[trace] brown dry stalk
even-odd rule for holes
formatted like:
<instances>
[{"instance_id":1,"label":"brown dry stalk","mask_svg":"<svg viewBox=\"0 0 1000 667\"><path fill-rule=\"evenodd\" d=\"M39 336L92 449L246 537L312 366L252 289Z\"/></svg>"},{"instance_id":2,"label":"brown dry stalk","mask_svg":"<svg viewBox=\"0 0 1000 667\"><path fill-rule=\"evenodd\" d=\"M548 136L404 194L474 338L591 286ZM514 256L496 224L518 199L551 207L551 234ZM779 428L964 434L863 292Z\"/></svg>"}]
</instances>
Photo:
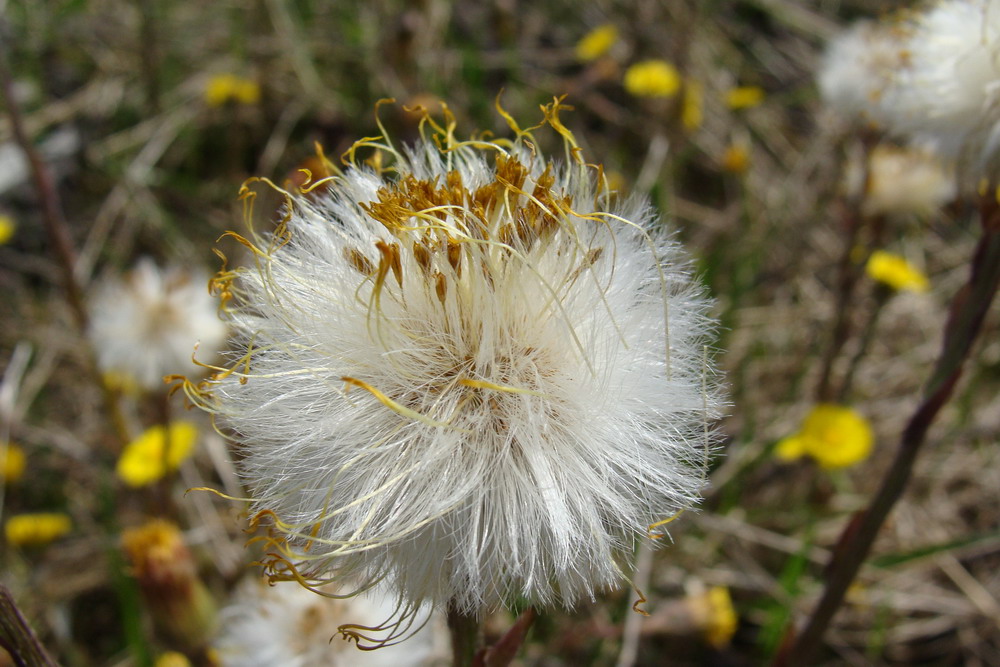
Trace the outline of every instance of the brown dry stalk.
<instances>
[{"instance_id":1,"label":"brown dry stalk","mask_svg":"<svg viewBox=\"0 0 1000 667\"><path fill-rule=\"evenodd\" d=\"M62 212L57 191L52 176L40 154L27 135L20 108L13 89L13 81L7 60L7 46L5 37L8 31L6 24L0 22L0 82L15 141L25 154L42 211L42 219L60 266L65 290L76 321L81 330L86 330L88 319L81 288L75 276L76 255L68 226Z\"/></svg>"},{"instance_id":2,"label":"brown dry stalk","mask_svg":"<svg viewBox=\"0 0 1000 667\"><path fill-rule=\"evenodd\" d=\"M0 584L0 643L7 651L17 667L57 667L57 663L48 655L45 649L24 618L6 587Z\"/></svg>"}]
</instances>

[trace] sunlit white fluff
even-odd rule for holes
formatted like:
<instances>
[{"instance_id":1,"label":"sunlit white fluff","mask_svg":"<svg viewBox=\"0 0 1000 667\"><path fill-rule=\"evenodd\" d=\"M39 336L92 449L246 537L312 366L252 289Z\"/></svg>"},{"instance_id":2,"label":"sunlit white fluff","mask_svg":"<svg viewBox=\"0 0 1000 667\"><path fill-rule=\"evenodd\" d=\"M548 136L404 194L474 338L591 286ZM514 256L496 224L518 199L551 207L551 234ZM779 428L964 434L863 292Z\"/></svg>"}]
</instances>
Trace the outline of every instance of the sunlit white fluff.
<instances>
[{"instance_id":1,"label":"sunlit white fluff","mask_svg":"<svg viewBox=\"0 0 1000 667\"><path fill-rule=\"evenodd\" d=\"M876 125L882 121L881 102L885 89L896 76L906 59L905 32L895 25L863 21L838 34L828 44L817 73L817 82L823 100L827 106L849 120L858 120Z\"/></svg>"},{"instance_id":2,"label":"sunlit white fluff","mask_svg":"<svg viewBox=\"0 0 1000 667\"><path fill-rule=\"evenodd\" d=\"M96 350L98 363L102 371L118 382L146 390L165 387L163 377L172 374L198 375L200 370L191 362L195 346L200 343L201 357L210 359L226 338L226 328L217 315L217 303L207 290L207 276L200 271L177 267L161 271L150 258L144 258L123 278L110 278L98 285L90 300L90 319L89 336Z\"/></svg>"},{"instance_id":3,"label":"sunlit white fluff","mask_svg":"<svg viewBox=\"0 0 1000 667\"><path fill-rule=\"evenodd\" d=\"M285 550L272 564L279 577L291 565L309 580L347 575L363 584L380 580L396 588L411 605L429 602L474 613L523 597L534 604L573 603L626 580L635 541L698 500L719 403L705 348L712 331L704 289L693 280L688 260L646 200L617 201L598 181L595 169L580 163L549 167L528 134L511 143L460 143L442 129L442 150L428 138L404 153L381 143L383 154L395 152L394 175L351 166L322 197L290 195L286 234L256 238L256 264L222 283L239 349L249 352L197 397L243 447L242 471L260 510L274 511L275 549ZM549 121L558 124L557 107L548 107Z\"/></svg>"},{"instance_id":4,"label":"sunlit white fluff","mask_svg":"<svg viewBox=\"0 0 1000 667\"><path fill-rule=\"evenodd\" d=\"M848 195L860 201L861 212L868 216L889 215L915 215L921 217L928 217L940 211L942 207L954 199L957 193L954 170L942 162L934 152L913 147L897 147L885 144L880 144L867 153L867 169L859 156L853 156L848 163L845 178Z\"/></svg>"},{"instance_id":5,"label":"sunlit white fluff","mask_svg":"<svg viewBox=\"0 0 1000 667\"><path fill-rule=\"evenodd\" d=\"M902 26L908 32L906 61L882 102L886 123L892 131L931 146L947 159L966 159L979 166L991 160L1000 148L1000 3L995 0L946 0L937 3L924 12L914 14Z\"/></svg>"},{"instance_id":6,"label":"sunlit white fluff","mask_svg":"<svg viewBox=\"0 0 1000 667\"><path fill-rule=\"evenodd\" d=\"M393 615L394 601L374 593L355 596L348 599L329 599L291 582L270 586L260 580L251 580L241 585L230 604L221 612L219 637L213 642L214 654L221 667L414 667L431 664L441 653L440 626L433 618L403 644L386 646L376 651L361 651L337 632L340 625L377 626Z\"/></svg>"}]
</instances>

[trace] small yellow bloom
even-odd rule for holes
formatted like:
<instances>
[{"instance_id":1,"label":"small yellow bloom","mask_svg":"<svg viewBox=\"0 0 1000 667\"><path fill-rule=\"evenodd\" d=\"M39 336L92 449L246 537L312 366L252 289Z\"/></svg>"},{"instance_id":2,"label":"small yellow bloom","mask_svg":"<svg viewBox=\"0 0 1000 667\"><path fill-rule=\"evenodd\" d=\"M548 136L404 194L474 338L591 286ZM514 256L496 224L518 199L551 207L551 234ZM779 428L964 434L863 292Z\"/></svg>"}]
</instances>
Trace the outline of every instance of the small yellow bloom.
<instances>
[{"instance_id":1,"label":"small yellow bloom","mask_svg":"<svg viewBox=\"0 0 1000 667\"><path fill-rule=\"evenodd\" d=\"M165 453L165 429L160 425L149 428L136 439L127 445L117 463L116 472L125 483L133 487L141 487L159 480L168 472L176 469L191 454L197 435L197 428L191 422L172 422L169 429L169 451Z\"/></svg>"},{"instance_id":2,"label":"small yellow bloom","mask_svg":"<svg viewBox=\"0 0 1000 667\"><path fill-rule=\"evenodd\" d=\"M661 60L648 60L633 64L626 70L624 78L624 87L630 93L638 97L650 97L657 98L670 97L676 94L681 86L681 77L676 68L668 62Z\"/></svg>"},{"instance_id":3,"label":"small yellow bloom","mask_svg":"<svg viewBox=\"0 0 1000 667\"><path fill-rule=\"evenodd\" d=\"M187 657L182 653L174 651L170 651L160 655L156 660L153 667L190 667L191 664Z\"/></svg>"},{"instance_id":4,"label":"small yellow bloom","mask_svg":"<svg viewBox=\"0 0 1000 667\"><path fill-rule=\"evenodd\" d=\"M622 193L626 190L627 182L624 175L621 172L614 170L604 172L608 190L613 193Z\"/></svg>"},{"instance_id":5,"label":"small yellow bloom","mask_svg":"<svg viewBox=\"0 0 1000 667\"><path fill-rule=\"evenodd\" d=\"M579 40L575 48L575 54L578 60L585 62L595 60L606 54L618 40L618 30L613 24L604 24L592 30Z\"/></svg>"},{"instance_id":6,"label":"small yellow bloom","mask_svg":"<svg viewBox=\"0 0 1000 667\"><path fill-rule=\"evenodd\" d=\"M805 456L807 452L804 440L799 434L793 434L782 439L775 445L774 454L778 459L785 461L793 461Z\"/></svg>"},{"instance_id":7,"label":"small yellow bloom","mask_svg":"<svg viewBox=\"0 0 1000 667\"><path fill-rule=\"evenodd\" d=\"M126 373L118 371L108 371L103 374L103 381L108 389L130 396L138 396L142 394L142 389L138 383L133 377Z\"/></svg>"},{"instance_id":8,"label":"small yellow bloom","mask_svg":"<svg viewBox=\"0 0 1000 667\"><path fill-rule=\"evenodd\" d=\"M780 441L775 448L775 456L784 460L792 460L805 455L811 456L823 468L830 469L851 466L867 458L871 451L873 443L873 434L866 419L850 408L832 404L818 404L807 416L799 432Z\"/></svg>"},{"instance_id":9,"label":"small yellow bloom","mask_svg":"<svg viewBox=\"0 0 1000 667\"><path fill-rule=\"evenodd\" d=\"M16 225L14 220L9 216L0 214L0 245L6 244L13 236L16 230Z\"/></svg>"},{"instance_id":10,"label":"small yellow bloom","mask_svg":"<svg viewBox=\"0 0 1000 667\"><path fill-rule=\"evenodd\" d=\"M50 542L70 532L72 525L70 517L62 513L31 513L12 516L5 523L5 533L8 543L19 546L30 545L42 545Z\"/></svg>"},{"instance_id":11,"label":"small yellow bloom","mask_svg":"<svg viewBox=\"0 0 1000 667\"><path fill-rule=\"evenodd\" d=\"M701 125L703 121L703 88L701 83L695 80L690 79L685 82L681 117L682 125L688 132L692 132L698 129Z\"/></svg>"},{"instance_id":12,"label":"small yellow bloom","mask_svg":"<svg viewBox=\"0 0 1000 667\"><path fill-rule=\"evenodd\" d=\"M750 161L749 150L747 146L741 143L732 143L725 151L720 161L722 169L730 173L739 174L743 173L748 169Z\"/></svg>"},{"instance_id":13,"label":"small yellow bloom","mask_svg":"<svg viewBox=\"0 0 1000 667\"><path fill-rule=\"evenodd\" d=\"M728 588L721 586L710 588L707 594L710 612L704 632L708 642L714 646L719 647L727 645L734 635L738 625L738 618Z\"/></svg>"},{"instance_id":14,"label":"small yellow bloom","mask_svg":"<svg viewBox=\"0 0 1000 667\"><path fill-rule=\"evenodd\" d=\"M0 460L4 482L9 483L15 482L21 478L26 466L26 458L22 449L13 443L9 443L4 447L0 447Z\"/></svg>"},{"instance_id":15,"label":"small yellow bloom","mask_svg":"<svg viewBox=\"0 0 1000 667\"><path fill-rule=\"evenodd\" d=\"M916 292L926 292L929 288L929 280L921 271L901 257L881 250L872 253L866 266L866 273L873 279L883 283L896 290L908 290Z\"/></svg>"},{"instance_id":16,"label":"small yellow bloom","mask_svg":"<svg viewBox=\"0 0 1000 667\"><path fill-rule=\"evenodd\" d=\"M705 639L714 646L719 647L727 645L735 633L738 623L738 617L734 608L728 589L722 585L705 590L699 586L697 592L688 595L685 601L690 612L695 626Z\"/></svg>"},{"instance_id":17,"label":"small yellow bloom","mask_svg":"<svg viewBox=\"0 0 1000 667\"><path fill-rule=\"evenodd\" d=\"M762 88L755 86L743 86L733 88L727 91L725 98L725 102L728 107L733 110L738 110L757 106L764 100L764 92Z\"/></svg>"},{"instance_id":18,"label":"small yellow bloom","mask_svg":"<svg viewBox=\"0 0 1000 667\"><path fill-rule=\"evenodd\" d=\"M206 85L204 95L206 103L212 107L220 107L231 101L247 105L252 105L258 102L261 94L260 87L255 81L230 74L219 74L212 77Z\"/></svg>"}]
</instances>

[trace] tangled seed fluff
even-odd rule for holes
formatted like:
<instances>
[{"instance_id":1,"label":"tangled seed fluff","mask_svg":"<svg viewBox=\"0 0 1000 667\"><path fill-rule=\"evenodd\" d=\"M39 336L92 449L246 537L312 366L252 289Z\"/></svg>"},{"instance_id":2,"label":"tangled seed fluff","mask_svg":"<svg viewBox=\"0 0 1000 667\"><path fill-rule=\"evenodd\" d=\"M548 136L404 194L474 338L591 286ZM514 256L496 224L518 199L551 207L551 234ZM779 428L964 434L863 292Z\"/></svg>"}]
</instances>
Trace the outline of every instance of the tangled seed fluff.
<instances>
[{"instance_id":1,"label":"tangled seed fluff","mask_svg":"<svg viewBox=\"0 0 1000 667\"><path fill-rule=\"evenodd\" d=\"M567 149L567 164L545 160L530 132L506 116L516 139L458 141L450 114L442 127L426 116L422 141L400 151L385 136L359 142L349 151L346 170L287 196L284 220L272 235L237 236L254 251L254 266L220 273L216 281L236 336L232 366L190 392L243 447L242 469L261 519L269 519L272 575L317 584L345 576L365 586L387 583L414 607L427 602L475 613L521 599L537 605L571 604L627 581L635 542L662 537L665 522L696 502L703 483L720 401L705 346L713 331L704 289L692 279L689 261L644 199L620 200L607 188L600 168L585 164L554 103L544 107L546 124L561 134ZM356 154L373 147L379 158L355 165Z\"/></svg>"}]
</instances>

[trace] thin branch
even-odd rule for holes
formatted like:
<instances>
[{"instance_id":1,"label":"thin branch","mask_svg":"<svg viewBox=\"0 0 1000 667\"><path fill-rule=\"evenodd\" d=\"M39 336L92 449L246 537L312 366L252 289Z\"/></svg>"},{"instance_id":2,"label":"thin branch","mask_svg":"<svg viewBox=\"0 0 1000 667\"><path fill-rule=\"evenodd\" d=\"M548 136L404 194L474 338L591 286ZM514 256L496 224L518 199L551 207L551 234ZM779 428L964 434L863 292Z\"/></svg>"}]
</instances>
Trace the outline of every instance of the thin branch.
<instances>
[{"instance_id":1,"label":"thin branch","mask_svg":"<svg viewBox=\"0 0 1000 667\"><path fill-rule=\"evenodd\" d=\"M27 135L20 107L13 89L13 81L7 58L7 40L8 28L5 23L0 23L0 81L15 140L27 158L35 188L41 205L43 222L59 263L68 300L80 330L87 330L88 316L84 305L83 292L75 276L76 255L70 233L61 206L53 178L40 154Z\"/></svg>"},{"instance_id":2,"label":"thin branch","mask_svg":"<svg viewBox=\"0 0 1000 667\"><path fill-rule=\"evenodd\" d=\"M45 649L21 613L8 589L0 583L0 644L7 650L17 667L57 667L57 663L48 655Z\"/></svg>"}]
</instances>

